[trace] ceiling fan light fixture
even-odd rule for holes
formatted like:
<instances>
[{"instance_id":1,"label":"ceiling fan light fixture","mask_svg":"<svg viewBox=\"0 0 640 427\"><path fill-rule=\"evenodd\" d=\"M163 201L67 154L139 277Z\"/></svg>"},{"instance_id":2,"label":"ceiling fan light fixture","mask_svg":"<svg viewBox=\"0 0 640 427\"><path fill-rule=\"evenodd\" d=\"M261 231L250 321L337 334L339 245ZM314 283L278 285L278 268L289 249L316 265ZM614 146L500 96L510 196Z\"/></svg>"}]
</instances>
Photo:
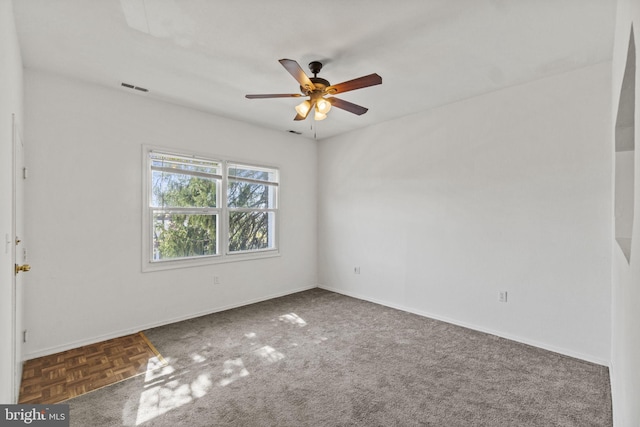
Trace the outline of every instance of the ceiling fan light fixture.
<instances>
[{"instance_id":1,"label":"ceiling fan light fixture","mask_svg":"<svg viewBox=\"0 0 640 427\"><path fill-rule=\"evenodd\" d=\"M331 104L328 99L322 98L317 102L316 107L316 111L322 114L327 114L330 110L332 105Z\"/></svg>"},{"instance_id":2,"label":"ceiling fan light fixture","mask_svg":"<svg viewBox=\"0 0 640 427\"><path fill-rule=\"evenodd\" d=\"M301 116L306 116L309 111L311 107L311 103L307 100L306 100L301 103L295 107L296 112Z\"/></svg>"},{"instance_id":3,"label":"ceiling fan light fixture","mask_svg":"<svg viewBox=\"0 0 640 427\"><path fill-rule=\"evenodd\" d=\"M327 115L323 113L320 112L316 109L314 116L314 120L319 121L323 120L327 118Z\"/></svg>"},{"instance_id":4,"label":"ceiling fan light fixture","mask_svg":"<svg viewBox=\"0 0 640 427\"><path fill-rule=\"evenodd\" d=\"M300 85L300 90L302 94L298 93L262 94L249 94L244 96L249 99L304 97L310 97L295 107L297 114L293 121L301 121L306 119L313 108L315 120L325 120L332 106L357 115L365 114L369 110L359 105L332 96L333 95L377 85L382 84L382 78L375 73L340 83L332 85L325 78L316 77L323 64L315 60L308 65L314 77L309 77L295 60L287 59L279 59L280 63L294 78ZM325 95L331 95L326 99Z\"/></svg>"}]
</instances>

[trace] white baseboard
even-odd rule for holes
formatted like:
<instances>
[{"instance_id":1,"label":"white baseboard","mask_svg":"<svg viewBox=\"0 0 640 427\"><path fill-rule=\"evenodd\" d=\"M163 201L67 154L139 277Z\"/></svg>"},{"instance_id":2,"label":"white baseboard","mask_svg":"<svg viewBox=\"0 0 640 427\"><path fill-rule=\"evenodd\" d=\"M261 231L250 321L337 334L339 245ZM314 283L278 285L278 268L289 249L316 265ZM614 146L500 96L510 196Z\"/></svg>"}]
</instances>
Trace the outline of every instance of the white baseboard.
<instances>
[{"instance_id":1,"label":"white baseboard","mask_svg":"<svg viewBox=\"0 0 640 427\"><path fill-rule=\"evenodd\" d=\"M514 341L571 357L607 367L609 366L609 361L597 358L577 352L513 335L460 321L431 313L373 298L356 293L319 284L318 287L322 289L385 306L410 313L474 330Z\"/></svg>"},{"instance_id":2,"label":"white baseboard","mask_svg":"<svg viewBox=\"0 0 640 427\"><path fill-rule=\"evenodd\" d=\"M126 329L114 331L107 334L70 342L60 345L32 351L23 355L23 360L28 360L65 351L76 348L132 334L153 328L207 315L232 309L288 295L312 289L317 288L317 284L307 286L286 291L281 293L273 294L225 306L215 308L186 315L140 325Z\"/></svg>"},{"instance_id":3,"label":"white baseboard","mask_svg":"<svg viewBox=\"0 0 640 427\"><path fill-rule=\"evenodd\" d=\"M318 285L311 285L276 294L272 294L262 297L212 309L155 322L148 323L98 336L96 336L26 353L23 360L27 360L52 354L139 332L145 330L206 315L224 311L312 289L316 287L347 296L367 301L418 315L504 338L596 364L610 367L610 361L604 360L563 348L558 347L482 327L431 313L369 297L356 293L347 291L320 284ZM611 378L613 387L613 375L610 369Z\"/></svg>"}]
</instances>

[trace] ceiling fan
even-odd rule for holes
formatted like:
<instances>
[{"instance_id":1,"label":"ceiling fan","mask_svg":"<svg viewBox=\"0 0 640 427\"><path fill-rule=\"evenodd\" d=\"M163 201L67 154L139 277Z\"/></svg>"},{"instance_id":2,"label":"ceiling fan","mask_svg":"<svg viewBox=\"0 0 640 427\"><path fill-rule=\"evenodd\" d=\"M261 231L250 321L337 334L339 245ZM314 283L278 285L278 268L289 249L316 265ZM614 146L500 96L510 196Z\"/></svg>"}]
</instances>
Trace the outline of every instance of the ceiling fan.
<instances>
[{"instance_id":1,"label":"ceiling fan","mask_svg":"<svg viewBox=\"0 0 640 427\"><path fill-rule=\"evenodd\" d=\"M315 110L314 116L315 120L324 120L332 106L342 109L357 115L365 114L369 110L359 105L331 96L327 96L376 85L382 84L382 78L377 74L372 74L334 85L332 85L326 80L317 76L323 66L322 62L314 61L309 64L309 68L314 77L308 77L296 61L289 59L278 60L284 67L299 83L301 94L268 94L246 95L246 98L253 99L299 97L310 97L295 107L297 114L293 120L298 121L306 119L311 111Z\"/></svg>"}]
</instances>

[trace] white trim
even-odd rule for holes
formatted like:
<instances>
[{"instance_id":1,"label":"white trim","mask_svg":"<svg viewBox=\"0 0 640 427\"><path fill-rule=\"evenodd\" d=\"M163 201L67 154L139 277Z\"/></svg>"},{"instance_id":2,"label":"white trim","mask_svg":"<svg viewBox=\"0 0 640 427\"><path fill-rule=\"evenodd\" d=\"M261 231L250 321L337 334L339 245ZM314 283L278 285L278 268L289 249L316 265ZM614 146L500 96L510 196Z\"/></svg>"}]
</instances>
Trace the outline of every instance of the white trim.
<instances>
[{"instance_id":1,"label":"white trim","mask_svg":"<svg viewBox=\"0 0 640 427\"><path fill-rule=\"evenodd\" d=\"M493 335L513 341L539 348L567 356L607 367L609 366L610 361L601 359L563 348L550 345L533 340L526 339L521 337L501 332L460 321L446 317L400 305L364 296L360 294L319 284L319 288L347 296L363 300L414 314L436 320L467 328L473 330Z\"/></svg>"},{"instance_id":2,"label":"white trim","mask_svg":"<svg viewBox=\"0 0 640 427\"><path fill-rule=\"evenodd\" d=\"M185 315L160 321L143 324L130 328L120 330L90 338L73 341L68 343L31 352L24 355L24 360L28 360L57 353L100 342L132 334L150 329L199 317L229 310L297 293L317 288L317 285L313 284L275 294L271 294L266 296L252 299L237 303Z\"/></svg>"},{"instance_id":3,"label":"white trim","mask_svg":"<svg viewBox=\"0 0 640 427\"><path fill-rule=\"evenodd\" d=\"M618 383L614 364L613 359L609 365L610 387L611 398L612 408L612 416L613 426L623 426L622 419L621 415L614 409L618 407L617 401L618 399L622 400L623 398L618 395L617 391Z\"/></svg>"},{"instance_id":4,"label":"white trim","mask_svg":"<svg viewBox=\"0 0 640 427\"><path fill-rule=\"evenodd\" d=\"M215 255L198 257L173 260L166 260L154 262L153 264L149 263L149 266L143 266L143 273L167 270L204 266L244 261L256 260L269 258L280 257L281 255L277 249L264 249L259 251L249 252L236 252L225 255L224 258L221 254Z\"/></svg>"},{"instance_id":5,"label":"white trim","mask_svg":"<svg viewBox=\"0 0 640 427\"><path fill-rule=\"evenodd\" d=\"M17 321L18 311L17 303L18 303L17 293L18 279L17 275L12 268L18 264L16 243L18 222L17 215L17 166L18 168L17 147L18 142L17 133L18 131L15 112L11 114L11 120L12 131L11 148L12 163L11 174L12 199L11 204L11 239L8 243L11 248L11 265L12 269L11 280L11 395L12 403L18 403L21 373L22 366L20 362L20 349L22 344L19 341L19 335L17 329L18 325Z\"/></svg>"}]
</instances>

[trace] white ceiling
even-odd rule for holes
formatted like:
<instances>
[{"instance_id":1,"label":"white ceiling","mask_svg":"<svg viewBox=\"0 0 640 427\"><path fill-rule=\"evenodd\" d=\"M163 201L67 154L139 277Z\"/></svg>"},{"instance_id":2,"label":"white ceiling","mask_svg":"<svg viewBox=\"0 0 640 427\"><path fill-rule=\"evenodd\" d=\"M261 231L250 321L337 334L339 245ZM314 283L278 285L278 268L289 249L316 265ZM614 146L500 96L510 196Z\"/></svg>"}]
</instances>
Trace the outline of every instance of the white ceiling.
<instances>
[{"instance_id":1,"label":"white ceiling","mask_svg":"<svg viewBox=\"0 0 640 427\"><path fill-rule=\"evenodd\" d=\"M14 9L25 68L47 70L143 96L180 104L272 129L300 131L306 137L325 138L376 123L610 59L612 55L616 0L326 0L315 2L287 0L14 0ZM383 84L342 94L338 97L370 109L360 117L334 107L325 121L294 122L296 98L246 100L245 93L298 93L299 85L277 61L283 58L295 59L308 72L307 64L316 59L326 64L319 75L334 84L376 72L383 77ZM147 94L121 87L121 81L149 89Z\"/></svg>"}]
</instances>

